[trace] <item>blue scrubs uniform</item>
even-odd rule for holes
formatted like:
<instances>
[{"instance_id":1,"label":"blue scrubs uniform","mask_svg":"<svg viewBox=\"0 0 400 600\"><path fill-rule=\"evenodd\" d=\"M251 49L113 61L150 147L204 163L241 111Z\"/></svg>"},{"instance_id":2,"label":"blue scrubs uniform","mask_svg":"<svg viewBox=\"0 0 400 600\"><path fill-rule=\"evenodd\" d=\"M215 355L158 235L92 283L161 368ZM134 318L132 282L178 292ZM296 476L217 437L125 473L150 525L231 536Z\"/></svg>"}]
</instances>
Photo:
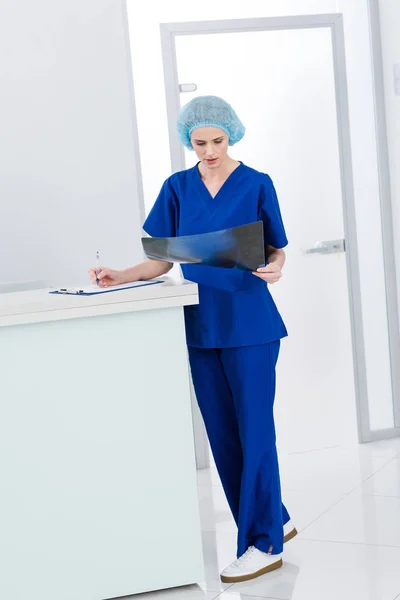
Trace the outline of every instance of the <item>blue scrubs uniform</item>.
<instances>
[{"instance_id":1,"label":"blue scrubs uniform","mask_svg":"<svg viewBox=\"0 0 400 600\"><path fill-rule=\"evenodd\" d=\"M200 265L181 265L185 278L199 284L199 305L185 307L186 334L194 386L219 474L233 515L238 526L237 556L241 556L251 544L264 552L281 553L283 548L283 526L290 518L282 503L273 413L275 390L275 369L281 339L287 335L286 329L265 282L248 272ZM240 163L213 199L202 180L197 166L173 175L165 181L157 200L144 225L145 232L154 237L172 237L205 233L247 224L259 220L263 220L265 244L281 249L288 244L274 187L270 177Z\"/></svg>"}]
</instances>

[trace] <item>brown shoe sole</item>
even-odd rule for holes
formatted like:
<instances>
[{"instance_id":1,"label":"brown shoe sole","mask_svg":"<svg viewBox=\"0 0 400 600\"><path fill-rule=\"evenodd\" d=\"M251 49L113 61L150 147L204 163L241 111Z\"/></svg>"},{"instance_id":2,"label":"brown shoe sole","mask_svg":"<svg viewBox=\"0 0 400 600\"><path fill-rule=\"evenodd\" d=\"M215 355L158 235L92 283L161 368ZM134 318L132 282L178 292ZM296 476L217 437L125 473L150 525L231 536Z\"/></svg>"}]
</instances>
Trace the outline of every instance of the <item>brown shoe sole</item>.
<instances>
[{"instance_id":1,"label":"brown shoe sole","mask_svg":"<svg viewBox=\"0 0 400 600\"><path fill-rule=\"evenodd\" d=\"M280 568L284 564L281 557L277 562L270 565L256 572L246 575L233 577L225 576L221 575L221 581L225 583L237 583L251 580Z\"/></svg>"},{"instance_id":2,"label":"brown shoe sole","mask_svg":"<svg viewBox=\"0 0 400 600\"><path fill-rule=\"evenodd\" d=\"M283 563L282 558L280 560L266 568L249 575L240 577L233 577L225 576L221 575L221 581L225 583L234 583L246 581L253 579L272 571L282 567ZM294 529L284 537L284 544L291 540L299 534L296 528L292 528Z\"/></svg>"},{"instance_id":3,"label":"brown shoe sole","mask_svg":"<svg viewBox=\"0 0 400 600\"><path fill-rule=\"evenodd\" d=\"M284 537L284 543L286 543L298 535L298 530L297 532L296 528L292 528L294 529L285 536Z\"/></svg>"}]
</instances>

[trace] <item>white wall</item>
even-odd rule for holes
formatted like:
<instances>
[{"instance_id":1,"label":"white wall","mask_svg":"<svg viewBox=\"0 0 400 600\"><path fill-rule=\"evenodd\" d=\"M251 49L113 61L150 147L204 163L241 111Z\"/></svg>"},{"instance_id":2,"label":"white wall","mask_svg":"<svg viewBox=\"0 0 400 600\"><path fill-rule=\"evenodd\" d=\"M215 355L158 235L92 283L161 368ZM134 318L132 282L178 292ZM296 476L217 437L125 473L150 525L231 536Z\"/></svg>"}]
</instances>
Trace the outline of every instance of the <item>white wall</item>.
<instances>
[{"instance_id":1,"label":"white wall","mask_svg":"<svg viewBox=\"0 0 400 600\"><path fill-rule=\"evenodd\" d=\"M395 95L393 65L400 63L400 4L398 0L379 0L384 83L384 88L386 111L388 148L390 165L390 171L394 236L394 241L396 252L397 281L400 285L400 169L400 96ZM400 300L400 286L398 285L398 294Z\"/></svg>"},{"instance_id":2,"label":"white wall","mask_svg":"<svg viewBox=\"0 0 400 600\"><path fill-rule=\"evenodd\" d=\"M119 0L73 0L64 3L39 0L35 2L2 0L0 10L0 281L44 278L56 283L69 283L83 279L97 249L101 251L102 261L116 267L132 263L141 258L139 206L140 183L135 164L132 82L124 28L123 2ZM393 425L389 367L385 292L383 271L371 61L366 0L250 0L246 2L223 0L212 5L176 0L145 3L135 0L128 1L146 208L152 205L163 179L170 174L169 152L159 30L159 23L177 20L217 19L342 11L344 15L360 267L371 422L373 429ZM399 208L394 216L398 224Z\"/></svg>"},{"instance_id":3,"label":"white wall","mask_svg":"<svg viewBox=\"0 0 400 600\"><path fill-rule=\"evenodd\" d=\"M346 56L349 96L349 104L356 214L358 239L364 332L371 430L384 429L394 425L393 403L391 385L386 297L380 211L378 168L375 122L375 109L368 7L368 0L338 0L338 10L343 12L346 48Z\"/></svg>"},{"instance_id":4,"label":"white wall","mask_svg":"<svg viewBox=\"0 0 400 600\"><path fill-rule=\"evenodd\" d=\"M69 0L64 2L48 0L1 0L0 9L0 282L22 280L45 279L55 283L77 283L85 280L87 268L92 265L96 250L100 250L102 262L118 267L130 264L141 258L138 174L135 169L135 152L133 130L132 78L124 17L125 5L119 0Z\"/></svg>"},{"instance_id":5,"label":"white wall","mask_svg":"<svg viewBox=\"0 0 400 600\"><path fill-rule=\"evenodd\" d=\"M213 4L193 3L182 0L158 1L145 6L140 0L127 0L133 68L137 102L138 123L146 210L150 210L163 180L171 173L159 26L160 22L233 18L260 17L295 14L311 14L343 12L344 20L354 178L364 329L371 429L393 427L393 415L383 259L380 218L379 193L375 132L373 93L367 0L249 0L245 2L225 0Z\"/></svg>"}]
</instances>

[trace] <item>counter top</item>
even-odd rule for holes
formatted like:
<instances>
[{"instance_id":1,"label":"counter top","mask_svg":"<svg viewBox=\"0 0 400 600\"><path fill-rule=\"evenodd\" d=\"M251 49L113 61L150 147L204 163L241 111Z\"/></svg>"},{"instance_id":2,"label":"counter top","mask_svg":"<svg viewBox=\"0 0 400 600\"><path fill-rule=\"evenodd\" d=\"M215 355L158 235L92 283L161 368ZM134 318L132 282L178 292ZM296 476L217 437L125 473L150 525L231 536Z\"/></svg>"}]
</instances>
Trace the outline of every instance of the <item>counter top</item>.
<instances>
[{"instance_id":1,"label":"counter top","mask_svg":"<svg viewBox=\"0 0 400 600\"><path fill-rule=\"evenodd\" d=\"M139 311L198 304L198 292L196 284L184 280L178 281L163 277L163 283L90 296L60 295L48 294L52 289L44 289L0 294L0 326L6 326L95 316Z\"/></svg>"}]
</instances>

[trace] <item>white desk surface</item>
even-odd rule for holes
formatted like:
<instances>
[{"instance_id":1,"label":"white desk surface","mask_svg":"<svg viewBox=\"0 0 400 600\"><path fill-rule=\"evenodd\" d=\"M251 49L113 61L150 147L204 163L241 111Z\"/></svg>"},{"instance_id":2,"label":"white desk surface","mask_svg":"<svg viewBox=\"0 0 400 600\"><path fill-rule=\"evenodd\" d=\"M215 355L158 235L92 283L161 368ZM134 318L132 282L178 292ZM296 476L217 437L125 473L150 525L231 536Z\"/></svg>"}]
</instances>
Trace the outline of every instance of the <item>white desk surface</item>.
<instances>
[{"instance_id":1,"label":"white desk surface","mask_svg":"<svg viewBox=\"0 0 400 600\"><path fill-rule=\"evenodd\" d=\"M163 283L90 296L58 295L49 294L50 289L44 289L0 294L0 326L6 326L68 319L139 311L197 304L198 300L197 284L183 280L177 281L163 277Z\"/></svg>"}]
</instances>

